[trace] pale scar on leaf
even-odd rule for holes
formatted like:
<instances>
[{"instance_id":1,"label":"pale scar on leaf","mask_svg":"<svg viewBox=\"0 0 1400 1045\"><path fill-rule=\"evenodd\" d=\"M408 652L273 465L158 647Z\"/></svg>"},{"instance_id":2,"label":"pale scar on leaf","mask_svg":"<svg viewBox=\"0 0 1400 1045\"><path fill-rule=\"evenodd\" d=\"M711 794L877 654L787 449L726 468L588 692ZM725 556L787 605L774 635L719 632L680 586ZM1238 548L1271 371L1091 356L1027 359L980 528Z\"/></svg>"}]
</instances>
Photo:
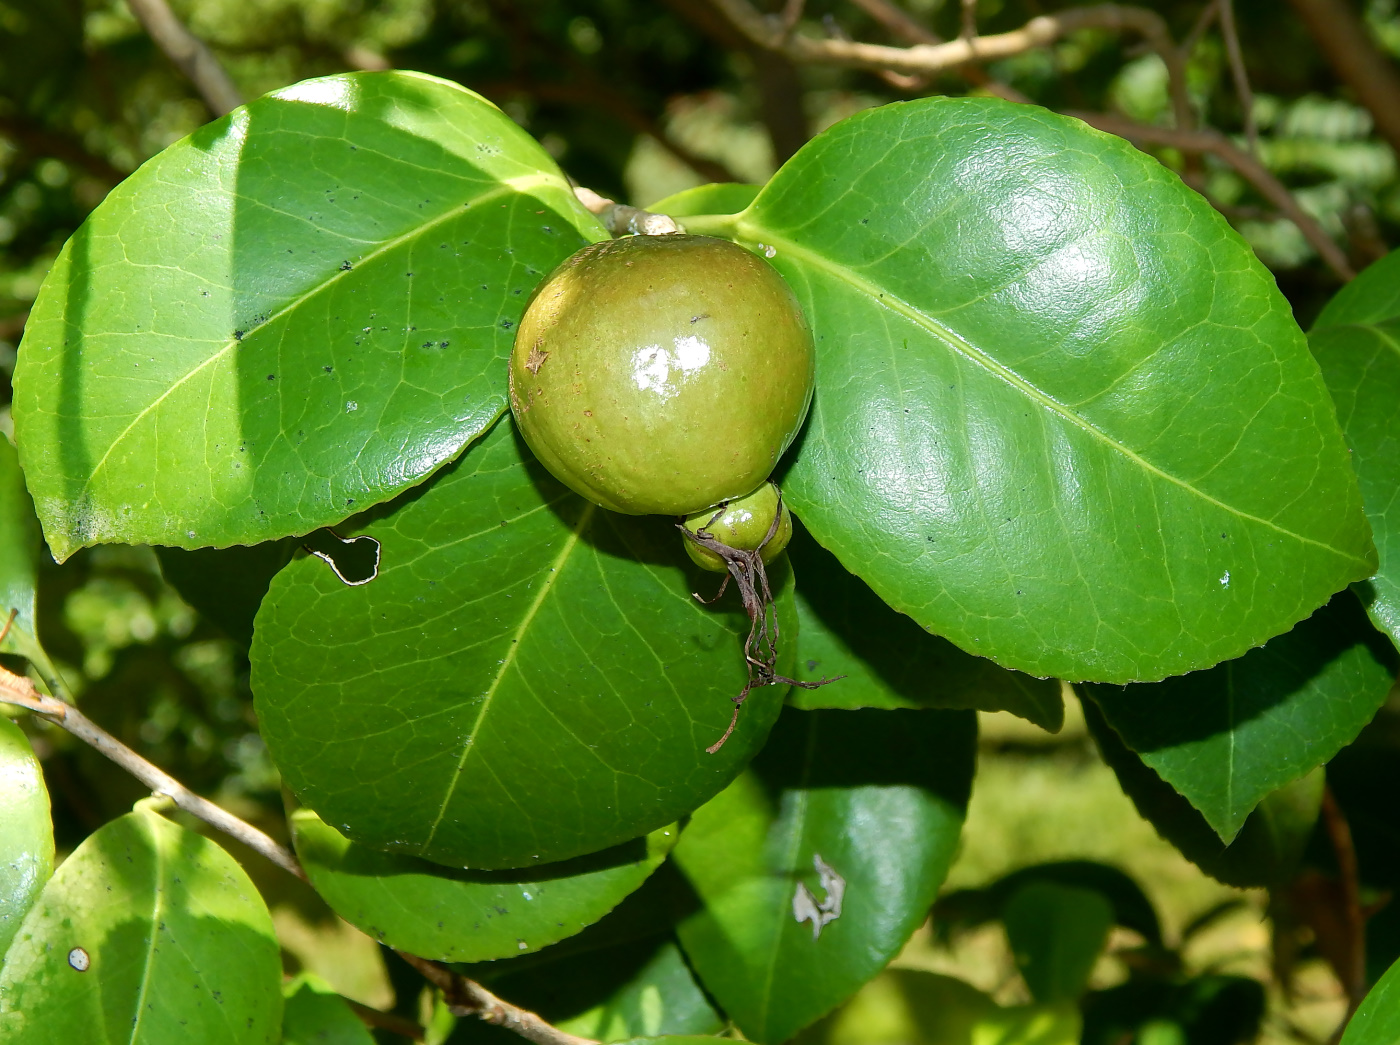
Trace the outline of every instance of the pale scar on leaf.
<instances>
[{"instance_id":1,"label":"pale scar on leaf","mask_svg":"<svg viewBox=\"0 0 1400 1045\"><path fill-rule=\"evenodd\" d=\"M813 864L819 876L819 887L826 895L819 903L804 882L798 882L792 903L795 921L799 924L811 921L814 942L818 939L824 926L840 917L846 884L845 879L826 863L819 854L813 854Z\"/></svg>"}]
</instances>

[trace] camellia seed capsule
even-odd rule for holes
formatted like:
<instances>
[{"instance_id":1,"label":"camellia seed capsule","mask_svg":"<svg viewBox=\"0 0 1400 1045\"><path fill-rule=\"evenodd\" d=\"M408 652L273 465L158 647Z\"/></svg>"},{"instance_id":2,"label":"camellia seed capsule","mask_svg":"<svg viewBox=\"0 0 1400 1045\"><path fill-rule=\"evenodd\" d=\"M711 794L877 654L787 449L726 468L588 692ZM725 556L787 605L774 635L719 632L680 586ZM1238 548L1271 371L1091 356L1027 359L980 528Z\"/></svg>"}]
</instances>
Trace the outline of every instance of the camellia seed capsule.
<instances>
[{"instance_id":1,"label":"camellia seed capsule","mask_svg":"<svg viewBox=\"0 0 1400 1045\"><path fill-rule=\"evenodd\" d=\"M687 515L754 492L768 476L800 427L811 400L814 375L813 339L797 300L779 274L767 262L733 243L708 237L669 235L630 237L588 245L568 259L539 286L521 319L510 362L510 401L516 422L531 451L558 480L598 505L625 514Z\"/></svg>"},{"instance_id":2,"label":"camellia seed capsule","mask_svg":"<svg viewBox=\"0 0 1400 1045\"><path fill-rule=\"evenodd\" d=\"M778 489L772 482L764 484L750 495L730 501L720 509L711 508L689 515L684 522L684 528L693 534L702 529L725 545L743 551L759 550L764 564L771 562L788 544L793 531L790 512L780 498ZM703 569L719 573L728 572L728 567L723 557L686 538L685 546L690 558ZM777 528L772 527L775 516L779 518Z\"/></svg>"}]
</instances>

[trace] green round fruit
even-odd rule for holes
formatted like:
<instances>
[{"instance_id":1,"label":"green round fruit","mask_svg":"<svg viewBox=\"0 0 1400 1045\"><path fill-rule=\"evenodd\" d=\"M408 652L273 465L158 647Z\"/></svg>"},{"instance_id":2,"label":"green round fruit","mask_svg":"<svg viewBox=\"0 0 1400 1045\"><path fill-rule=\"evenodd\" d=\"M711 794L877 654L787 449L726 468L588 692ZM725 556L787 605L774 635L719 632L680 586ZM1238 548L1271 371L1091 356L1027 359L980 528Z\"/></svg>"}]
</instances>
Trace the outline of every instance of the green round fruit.
<instances>
[{"instance_id":1,"label":"green round fruit","mask_svg":"<svg viewBox=\"0 0 1400 1045\"><path fill-rule=\"evenodd\" d=\"M786 504L780 502L778 489L771 481L745 497L730 501L721 508L709 508L689 515L684 522L685 528L693 533L703 528L720 542L742 551L753 551L762 545L761 556L764 563L770 563L788 545L792 532L791 516ZM683 537L684 544L691 559L702 568L719 573L727 572L727 566L719 555ZM781 506L781 514L776 531L767 543L763 543Z\"/></svg>"},{"instance_id":2,"label":"green round fruit","mask_svg":"<svg viewBox=\"0 0 1400 1045\"><path fill-rule=\"evenodd\" d=\"M814 356L811 333L791 289L767 262L731 242L696 235L633 236L587 246L563 263L538 287L519 325L510 363L510 401L517 424L532 452L555 477L589 500L620 513L685 515L753 491L767 478L804 419L813 390Z\"/></svg>"}]
</instances>

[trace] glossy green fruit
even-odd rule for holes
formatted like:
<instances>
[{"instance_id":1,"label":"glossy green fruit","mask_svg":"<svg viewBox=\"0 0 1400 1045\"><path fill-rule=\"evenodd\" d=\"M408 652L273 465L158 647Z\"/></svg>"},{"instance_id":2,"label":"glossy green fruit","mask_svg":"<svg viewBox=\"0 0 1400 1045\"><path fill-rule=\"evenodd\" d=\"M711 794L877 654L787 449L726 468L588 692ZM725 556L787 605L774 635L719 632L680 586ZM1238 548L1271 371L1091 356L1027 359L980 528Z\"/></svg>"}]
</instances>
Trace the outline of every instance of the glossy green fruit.
<instances>
[{"instance_id":1,"label":"glossy green fruit","mask_svg":"<svg viewBox=\"0 0 1400 1045\"><path fill-rule=\"evenodd\" d=\"M671 235L630 237L586 246L554 271L536 291L520 323L510 363L510 399L516 422L532 452L558 480L601 506L621 513L685 515L752 492L767 478L804 419L813 390L814 356L811 334L795 297L777 272L762 259L730 242L705 237Z\"/></svg>"},{"instance_id":2,"label":"glossy green fruit","mask_svg":"<svg viewBox=\"0 0 1400 1045\"><path fill-rule=\"evenodd\" d=\"M709 508L689 515L683 524L692 533L702 528L721 542L739 550L752 551L762 544L761 559L768 564L787 546L792 534L791 515L785 503L781 503L781 517L771 540L763 544L780 506L778 489L771 481L745 497L730 501L723 509ZM709 571L723 573L728 567L720 556L683 536L684 544L690 557L696 564Z\"/></svg>"}]
</instances>

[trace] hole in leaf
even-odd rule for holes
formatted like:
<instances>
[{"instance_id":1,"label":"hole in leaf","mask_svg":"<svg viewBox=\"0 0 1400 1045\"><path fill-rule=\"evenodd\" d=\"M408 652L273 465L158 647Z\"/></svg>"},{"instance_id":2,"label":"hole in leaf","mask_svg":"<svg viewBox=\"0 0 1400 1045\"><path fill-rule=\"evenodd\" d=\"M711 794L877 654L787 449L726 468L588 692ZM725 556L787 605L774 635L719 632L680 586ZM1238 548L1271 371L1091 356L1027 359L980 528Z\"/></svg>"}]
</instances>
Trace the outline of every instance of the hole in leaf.
<instances>
[{"instance_id":1,"label":"hole in leaf","mask_svg":"<svg viewBox=\"0 0 1400 1045\"><path fill-rule=\"evenodd\" d=\"M376 538L365 535L344 539L327 528L315 532L302 539L302 545L308 553L326 562L341 581L350 586L363 585L375 579L379 571L381 544Z\"/></svg>"}]
</instances>

